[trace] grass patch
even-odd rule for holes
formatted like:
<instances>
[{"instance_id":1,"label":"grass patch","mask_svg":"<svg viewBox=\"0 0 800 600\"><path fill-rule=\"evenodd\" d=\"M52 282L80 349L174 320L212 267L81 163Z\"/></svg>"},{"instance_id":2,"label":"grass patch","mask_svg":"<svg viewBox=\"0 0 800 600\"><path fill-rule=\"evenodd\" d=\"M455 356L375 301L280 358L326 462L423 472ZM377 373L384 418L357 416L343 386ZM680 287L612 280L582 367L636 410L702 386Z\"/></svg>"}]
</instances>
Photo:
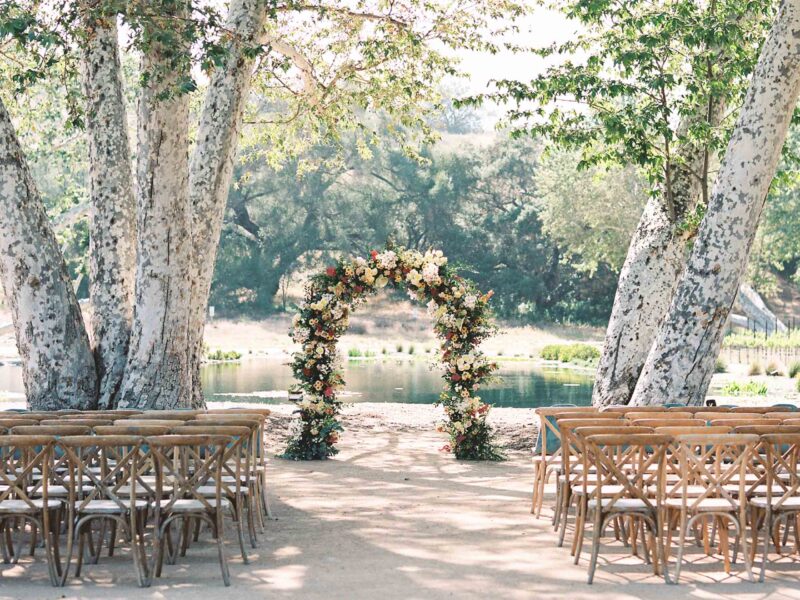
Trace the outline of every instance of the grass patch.
<instances>
[{"instance_id":1,"label":"grass patch","mask_svg":"<svg viewBox=\"0 0 800 600\"><path fill-rule=\"evenodd\" d=\"M753 381L749 381L745 383L734 381L725 385L721 390L721 394L727 396L767 396L767 387L765 383Z\"/></svg>"},{"instance_id":2,"label":"grass patch","mask_svg":"<svg viewBox=\"0 0 800 600\"><path fill-rule=\"evenodd\" d=\"M727 364L723 359L719 358L718 358L715 363L714 373L723 373L727 372Z\"/></svg>"},{"instance_id":3,"label":"grass patch","mask_svg":"<svg viewBox=\"0 0 800 600\"><path fill-rule=\"evenodd\" d=\"M237 361L241 359L242 355L241 353L234 350L224 351L220 349L215 349L217 350L207 352L207 359L215 361Z\"/></svg>"},{"instance_id":4,"label":"grass patch","mask_svg":"<svg viewBox=\"0 0 800 600\"><path fill-rule=\"evenodd\" d=\"M763 369L759 361L755 361L750 364L748 371L748 376L757 376L763 374Z\"/></svg>"},{"instance_id":5,"label":"grass patch","mask_svg":"<svg viewBox=\"0 0 800 600\"><path fill-rule=\"evenodd\" d=\"M792 330L794 331L773 334L765 338L763 333L756 332L755 337L751 332L731 333L725 336L722 346L760 348L796 348L800 347L800 330Z\"/></svg>"},{"instance_id":6,"label":"grass patch","mask_svg":"<svg viewBox=\"0 0 800 600\"><path fill-rule=\"evenodd\" d=\"M541 358L545 360L552 360L567 363L583 364L584 363L596 363L600 357L600 352L596 347L586 344L576 343L574 344L552 344L544 346L540 353Z\"/></svg>"}]
</instances>

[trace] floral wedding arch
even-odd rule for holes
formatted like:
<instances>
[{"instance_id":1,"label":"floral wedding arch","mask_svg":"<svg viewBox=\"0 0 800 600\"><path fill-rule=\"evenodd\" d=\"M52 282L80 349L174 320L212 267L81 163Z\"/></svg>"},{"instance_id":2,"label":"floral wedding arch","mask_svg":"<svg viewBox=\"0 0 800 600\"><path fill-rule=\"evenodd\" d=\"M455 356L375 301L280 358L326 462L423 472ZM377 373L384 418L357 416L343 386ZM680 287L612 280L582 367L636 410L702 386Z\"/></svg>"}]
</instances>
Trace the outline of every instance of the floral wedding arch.
<instances>
[{"instance_id":1,"label":"floral wedding arch","mask_svg":"<svg viewBox=\"0 0 800 600\"><path fill-rule=\"evenodd\" d=\"M336 342L347 329L350 313L370 296L387 286L407 289L409 296L427 304L428 312L435 320L435 331L441 342L441 358L444 368L445 389L439 399L447 417L439 430L449 433L450 441L447 447L458 459L497 460L503 456L493 444L493 432L485 421L490 407L477 395L480 385L497 367L478 350L478 345L495 331L488 302L492 293L480 294L473 283L456 274L441 251L424 252L391 246L382 252L372 251L369 258L360 257L342 260L312 278L306 288L304 299L293 321L291 336L303 349L294 354L291 365L302 396L297 402L299 415L284 457L298 460L325 459L339 452L335 446L342 428L337 418L342 406L336 394L345 386Z\"/></svg>"}]
</instances>

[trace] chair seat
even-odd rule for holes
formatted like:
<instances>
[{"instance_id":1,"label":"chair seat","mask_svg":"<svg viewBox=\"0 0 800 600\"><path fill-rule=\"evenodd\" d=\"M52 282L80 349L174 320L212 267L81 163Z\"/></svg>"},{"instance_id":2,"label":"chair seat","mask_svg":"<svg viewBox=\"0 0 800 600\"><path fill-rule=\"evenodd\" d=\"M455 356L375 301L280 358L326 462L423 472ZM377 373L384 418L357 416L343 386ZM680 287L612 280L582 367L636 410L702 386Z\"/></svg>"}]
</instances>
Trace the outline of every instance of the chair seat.
<instances>
[{"instance_id":1,"label":"chair seat","mask_svg":"<svg viewBox=\"0 0 800 600\"><path fill-rule=\"evenodd\" d=\"M213 485L208 485L206 486L200 486L194 490L205 498L214 498L216 495L216 487ZM246 495L249 493L249 489L245 487L240 487L239 491L241 495ZM224 488L221 492L222 496L226 496ZM235 489L231 488L231 492L235 493Z\"/></svg>"},{"instance_id":2,"label":"chair seat","mask_svg":"<svg viewBox=\"0 0 800 600\"><path fill-rule=\"evenodd\" d=\"M131 493L131 486L127 485L118 488L115 493L121 497L129 497ZM136 497L145 497L151 494L149 490L141 485L137 485L136 490ZM153 489L153 494L155 494L155 489Z\"/></svg>"},{"instance_id":3,"label":"chair seat","mask_svg":"<svg viewBox=\"0 0 800 600\"><path fill-rule=\"evenodd\" d=\"M82 507L79 504L79 512L83 514L122 514L128 511L127 507L124 509L120 507L117 503L112 500L92 500ZM148 505L148 502L144 500L136 500L135 504L137 509L144 508Z\"/></svg>"},{"instance_id":4,"label":"chair seat","mask_svg":"<svg viewBox=\"0 0 800 600\"><path fill-rule=\"evenodd\" d=\"M57 497L61 498L62 497L66 498L69 494L69 490L66 486L58 485L48 486L48 496ZM41 487L40 487L34 491L32 487L27 490L30 495L42 495ZM95 487L91 485L84 485L82 488L83 493L89 494ZM75 493L79 493L77 489Z\"/></svg>"},{"instance_id":5,"label":"chair seat","mask_svg":"<svg viewBox=\"0 0 800 600\"><path fill-rule=\"evenodd\" d=\"M44 499L32 499L30 504L25 501L17 499L0 501L0 514L32 514L40 511L45 507ZM48 508L53 509L57 508L62 504L61 500L48 498L47 504Z\"/></svg>"},{"instance_id":6,"label":"chair seat","mask_svg":"<svg viewBox=\"0 0 800 600\"><path fill-rule=\"evenodd\" d=\"M619 498L611 507L612 499L603 498L601 501L603 510L609 510L613 512L655 512L655 506L648 506L646 502L638 498ZM593 509L597 507L597 503L596 499L590 499L587 504L589 509Z\"/></svg>"},{"instance_id":7,"label":"chair seat","mask_svg":"<svg viewBox=\"0 0 800 600\"><path fill-rule=\"evenodd\" d=\"M687 508L692 512L710 512L714 511L727 512L732 512L738 510L738 507L733 506L730 501L724 498L707 498L700 501L696 506L692 506L692 500L687 500ZM683 506L681 498L667 498L665 504L668 508L679 509Z\"/></svg>"},{"instance_id":8,"label":"chair seat","mask_svg":"<svg viewBox=\"0 0 800 600\"><path fill-rule=\"evenodd\" d=\"M169 509L169 512L173 513L194 512L208 511L208 507L201 501L196 499L181 499L176 501ZM230 501L226 498L221 498L220 508L227 508L231 506ZM212 508L216 507L216 498L209 498L207 501Z\"/></svg>"},{"instance_id":9,"label":"chair seat","mask_svg":"<svg viewBox=\"0 0 800 600\"><path fill-rule=\"evenodd\" d=\"M620 493L625 489L623 485L606 485L602 487L601 492L603 496L608 496L610 497ZM586 488L587 496L594 496L596 492L597 486L595 485L588 485ZM583 495L583 487L579 487L572 491L578 495Z\"/></svg>"},{"instance_id":10,"label":"chair seat","mask_svg":"<svg viewBox=\"0 0 800 600\"><path fill-rule=\"evenodd\" d=\"M796 511L800 511L800 497L794 496L787 498L781 505L777 505L780 499L780 496L776 497L773 497L771 502L773 510ZM750 505L765 509L769 503L767 497L754 497L749 500Z\"/></svg>"}]
</instances>

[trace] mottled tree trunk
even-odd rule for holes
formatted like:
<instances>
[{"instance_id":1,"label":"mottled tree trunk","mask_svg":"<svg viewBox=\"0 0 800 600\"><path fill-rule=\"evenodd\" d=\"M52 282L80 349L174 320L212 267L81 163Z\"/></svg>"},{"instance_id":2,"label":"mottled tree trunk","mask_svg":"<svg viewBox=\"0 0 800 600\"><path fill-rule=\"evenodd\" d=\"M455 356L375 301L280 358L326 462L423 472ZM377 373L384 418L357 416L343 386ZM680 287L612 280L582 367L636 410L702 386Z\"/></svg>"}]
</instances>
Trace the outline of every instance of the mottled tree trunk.
<instances>
[{"instance_id":1,"label":"mottled tree trunk","mask_svg":"<svg viewBox=\"0 0 800 600\"><path fill-rule=\"evenodd\" d=\"M86 97L86 120L89 151L89 185L91 205L89 266L90 270L90 293L92 304L91 329L99 379L98 408L110 408L115 405L126 363L133 307L135 260L135 206L125 104L118 46L118 34L115 15L107 18L88 18L86 24L87 41L83 51L84 90Z\"/></svg>"},{"instance_id":2,"label":"mottled tree trunk","mask_svg":"<svg viewBox=\"0 0 800 600\"><path fill-rule=\"evenodd\" d=\"M179 93L177 84L185 75L170 62L170 50L153 41L142 59L142 71L152 75L143 90L139 101L137 175L137 253L134 312L128 357L118 406L131 408L164 409L190 406L192 389L189 351L191 340L189 333L190 293L192 282L192 218L188 190L188 136L189 94Z\"/></svg>"},{"instance_id":3,"label":"mottled tree trunk","mask_svg":"<svg viewBox=\"0 0 800 600\"><path fill-rule=\"evenodd\" d=\"M246 49L262 35L267 13L265 0L233 0L230 5L227 28L237 33L237 38L231 43L225 64L213 74L206 95L197 137L197 143L191 159L189 181L190 197L193 208L193 234L194 260L192 264L191 308L190 321L191 350L190 355L193 389L193 406L202 406L204 402L199 373L202 357L205 316L224 214L233 171L243 114L250 88L254 59L246 54Z\"/></svg>"},{"instance_id":4,"label":"mottled tree trunk","mask_svg":"<svg viewBox=\"0 0 800 600\"><path fill-rule=\"evenodd\" d=\"M703 221L679 286L644 366L631 401L634 405L659 404L670 401L702 402L713 374L713 365L721 345L726 321L745 270L750 249L800 91L800 4L795 0L784 0L770 34L765 43L725 156Z\"/></svg>"},{"instance_id":5,"label":"mottled tree trunk","mask_svg":"<svg viewBox=\"0 0 800 600\"><path fill-rule=\"evenodd\" d=\"M33 409L54 409L63 408L92 409L96 404L97 381L95 365L79 306L72 287L67 269L41 199L33 181L6 108L0 100L0 213L3 222L0 228L0 270L4 291L12 312L18 349L22 360L23 378L28 404Z\"/></svg>"},{"instance_id":6,"label":"mottled tree trunk","mask_svg":"<svg viewBox=\"0 0 800 600\"><path fill-rule=\"evenodd\" d=\"M632 395L649 350L653 343L685 267L687 256L687 238L676 225L695 208L702 196L703 184L697 174L702 174L707 168L706 148L693 145L687 145L679 149L679 157L671 174L671 202L667 202L666 191L648 200L632 240L621 272L593 389L593 403L597 405L627 404ZM715 102L710 113L704 116L715 127L724 115L724 102Z\"/></svg>"}]
</instances>

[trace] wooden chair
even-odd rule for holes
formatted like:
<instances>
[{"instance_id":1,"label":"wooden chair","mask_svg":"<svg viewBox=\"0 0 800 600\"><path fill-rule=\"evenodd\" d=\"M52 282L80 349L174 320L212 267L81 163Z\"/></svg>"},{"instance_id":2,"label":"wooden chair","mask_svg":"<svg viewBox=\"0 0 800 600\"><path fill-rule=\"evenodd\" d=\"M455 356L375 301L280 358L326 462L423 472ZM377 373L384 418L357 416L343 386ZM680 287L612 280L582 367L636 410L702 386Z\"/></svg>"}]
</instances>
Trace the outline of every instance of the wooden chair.
<instances>
[{"instance_id":1,"label":"wooden chair","mask_svg":"<svg viewBox=\"0 0 800 600\"><path fill-rule=\"evenodd\" d=\"M704 406L689 406L679 409L684 412L690 412L696 415L696 414L701 412L716 413L724 413L732 411L730 407L718 406L711 407Z\"/></svg>"},{"instance_id":2,"label":"wooden chair","mask_svg":"<svg viewBox=\"0 0 800 600\"><path fill-rule=\"evenodd\" d=\"M656 575L659 571L659 564L663 565L665 577L668 577L666 557L661 536L662 500L661 493L652 498L648 490L654 485L659 489L663 489L664 462L670 436L655 434L624 434L591 435L586 438L583 459L585 470L592 464L597 470L596 483L590 487L587 480L583 480L584 492L588 497L586 518L593 518L592 549L587 582L592 584L600 548L600 539L606 526L611 519L626 516L643 521L650 534L651 546L655 551L652 561ZM584 527L579 523L578 546L582 546ZM645 544L645 553L650 552Z\"/></svg>"},{"instance_id":3,"label":"wooden chair","mask_svg":"<svg viewBox=\"0 0 800 600\"><path fill-rule=\"evenodd\" d=\"M600 417L604 419L622 419L622 415L614 411L604 411L600 413L592 407L577 407L566 409L562 407L541 407L534 410L539 420L538 434L534 444L534 455L533 459L534 471L531 512L538 518L542 510L545 486L554 473L557 477L561 468L561 436L557 422L558 418Z\"/></svg>"},{"instance_id":4,"label":"wooden chair","mask_svg":"<svg viewBox=\"0 0 800 600\"><path fill-rule=\"evenodd\" d=\"M705 426L705 421L694 419L663 419L654 417L654 418L631 420L632 425L654 428L661 427L701 427Z\"/></svg>"},{"instance_id":5,"label":"wooden chair","mask_svg":"<svg viewBox=\"0 0 800 600\"><path fill-rule=\"evenodd\" d=\"M709 424L713 426L718 425L734 427L745 426L754 424L772 426L778 426L783 422L779 419L751 418L746 419L730 418L724 418L720 419L712 419Z\"/></svg>"},{"instance_id":6,"label":"wooden chair","mask_svg":"<svg viewBox=\"0 0 800 600\"><path fill-rule=\"evenodd\" d=\"M669 411L663 410L661 411L650 411L644 412L636 411L625 413L625 418L631 421L646 419L658 419L681 420L693 419L694 417L691 412L681 411Z\"/></svg>"},{"instance_id":7,"label":"wooden chair","mask_svg":"<svg viewBox=\"0 0 800 600\"><path fill-rule=\"evenodd\" d=\"M676 426L669 425L671 426L660 426L654 428L654 432L671 436L676 436L684 434L703 435L722 434L729 433L734 429L729 426L694 426L690 427Z\"/></svg>"},{"instance_id":8,"label":"wooden chair","mask_svg":"<svg viewBox=\"0 0 800 600\"><path fill-rule=\"evenodd\" d=\"M559 531L558 546L562 546L566 531L569 509L573 501L573 483L583 475L582 463L579 459L581 455L580 442L573 434L573 430L579 427L610 425L625 426L626 424L619 414L612 413L607 415L586 415L577 417L570 415L566 418L556 417L557 426L560 431L561 447L561 469L557 477L557 483L553 522L555 529Z\"/></svg>"},{"instance_id":9,"label":"wooden chair","mask_svg":"<svg viewBox=\"0 0 800 600\"><path fill-rule=\"evenodd\" d=\"M223 458L222 493L233 505L232 517L238 534L241 553L245 565L250 562L244 547L243 534L243 519L246 512L250 543L253 548L257 547L254 516L258 510L257 501L258 487L255 480L255 474L251 467L251 453L252 429L247 426L220 426L216 425L188 426L174 428L173 433L179 435L201 435L206 434L232 437L234 441L227 446ZM208 497L212 497L215 492L214 486L207 483L197 490ZM197 537L199 522L196 522L195 541Z\"/></svg>"},{"instance_id":10,"label":"wooden chair","mask_svg":"<svg viewBox=\"0 0 800 600\"><path fill-rule=\"evenodd\" d=\"M797 470L800 465L800 433L777 433L767 434L762 437L762 442L766 450L766 459L764 463L766 483L764 495L751 498L750 503L752 515L751 520L753 531L753 544L756 545L758 525L763 536L763 552L759 580L763 583L769 554L769 542L772 537L777 553L782 550L776 526L782 525L788 529L788 519L793 518L797 529L797 520L800 515L800 475Z\"/></svg>"},{"instance_id":11,"label":"wooden chair","mask_svg":"<svg viewBox=\"0 0 800 600\"><path fill-rule=\"evenodd\" d=\"M0 435L0 534L0 540L4 561L16 563L20 557L22 543L17 543L15 552L12 537L13 526L20 522L30 524L33 549L36 532L42 532L46 553L50 581L53 586L60 586L61 568L58 556L59 514L63 503L59 500L50 498L48 490L54 438L46 435ZM33 477L35 472L42 474L37 478ZM30 492L36 492L37 498Z\"/></svg>"},{"instance_id":12,"label":"wooden chair","mask_svg":"<svg viewBox=\"0 0 800 600\"><path fill-rule=\"evenodd\" d=\"M766 406L760 407L742 406L732 408L731 412L735 414L748 413L750 414L757 413L761 414L779 412L784 412L788 413L792 412L791 408L787 406Z\"/></svg>"},{"instance_id":13,"label":"wooden chair","mask_svg":"<svg viewBox=\"0 0 800 600\"><path fill-rule=\"evenodd\" d=\"M48 426L57 427L74 425L72 426L85 426L90 428L102 425L110 425L114 422L110 419L88 418L60 418L62 419L48 420L44 420L40 421L39 426Z\"/></svg>"},{"instance_id":14,"label":"wooden chair","mask_svg":"<svg viewBox=\"0 0 800 600\"><path fill-rule=\"evenodd\" d=\"M583 455L585 451L585 440L588 436L597 435L623 435L652 433L653 431L651 427L629 425L624 421L617 422L612 421L610 425L593 425L576 427L572 432L575 437L576 462L581 466L579 478L582 482L578 485L573 486L573 492L577 505L576 534L573 538L571 553L574 557L574 564L578 564L580 556L579 535L583 535L580 529L585 525L586 503L588 498L582 477L593 484L588 487L589 496L594 491L592 485L596 482L597 476L593 466L587 472L583 464ZM619 522L614 521L615 535L619 539L621 533L625 535L624 527ZM606 494L614 490L606 490ZM634 545L635 554L635 540L632 540Z\"/></svg>"},{"instance_id":15,"label":"wooden chair","mask_svg":"<svg viewBox=\"0 0 800 600\"><path fill-rule=\"evenodd\" d=\"M664 412L667 410L662 406L640 406L618 405L611 405L613 406L608 406L602 409L602 413L620 413L625 414L631 412Z\"/></svg>"},{"instance_id":16,"label":"wooden chair","mask_svg":"<svg viewBox=\"0 0 800 600\"><path fill-rule=\"evenodd\" d=\"M708 421L728 419L740 420L751 419L757 419L759 420L763 418L763 414L755 412L744 413L740 412L736 413L732 412L722 413L704 411L696 413L695 418Z\"/></svg>"},{"instance_id":17,"label":"wooden chair","mask_svg":"<svg viewBox=\"0 0 800 600\"><path fill-rule=\"evenodd\" d=\"M183 519L185 528L190 519L198 519L208 525L216 542L221 572L225 586L230 586L230 577L223 542L223 515L226 510L232 510L232 504L222 493L222 475L226 447L235 440L227 436L199 435L167 435L147 438L157 466L156 492L154 524L155 548L154 577L161 577L164 558L165 542L173 522ZM210 480L214 481L214 496L209 497L197 489ZM163 483L167 477L171 482L166 490Z\"/></svg>"},{"instance_id":18,"label":"wooden chair","mask_svg":"<svg viewBox=\"0 0 800 600\"><path fill-rule=\"evenodd\" d=\"M752 457L759 436L742 434L687 434L674 437L681 478L675 485L666 487L663 505L668 513L678 514L679 546L674 583L679 582L687 534L696 522L711 518L715 520L719 532L725 571L729 574L731 562L728 539L728 523L733 525L737 543L741 545L745 563L745 574L752 581L752 559L747 547L747 538L745 534L747 505L745 490L746 474L752 463ZM735 481L739 488L739 493L734 495L725 487ZM671 529L668 525L667 556L671 553ZM665 581L671 582L666 572ZM695 492L700 487L700 493Z\"/></svg>"},{"instance_id":19,"label":"wooden chair","mask_svg":"<svg viewBox=\"0 0 800 600\"><path fill-rule=\"evenodd\" d=\"M193 419L203 412L200 410L193 409L191 410L154 410L137 413L131 416L132 419L141 420L155 420L159 421L168 420L172 420L185 421Z\"/></svg>"},{"instance_id":20,"label":"wooden chair","mask_svg":"<svg viewBox=\"0 0 800 600\"><path fill-rule=\"evenodd\" d=\"M140 462L140 451L143 440L140 436L122 435L95 435L91 436L68 436L60 438L57 443L65 452L69 472L68 529L66 565L62 574L61 585L66 582L73 555L74 541L78 541L76 576L80 577L84 554L84 547L87 540L91 548L91 525L98 520L102 523L101 534L93 562L98 561L106 524L110 524L109 555L113 555L118 526L124 533L125 539L129 540L139 587L149 586L149 581L144 536L144 527L147 521L148 501L138 497L136 487L139 480ZM131 491L125 496L118 492L125 486ZM99 474L93 466L98 463L104 466ZM90 490L87 494L85 483L89 484Z\"/></svg>"},{"instance_id":21,"label":"wooden chair","mask_svg":"<svg viewBox=\"0 0 800 600\"><path fill-rule=\"evenodd\" d=\"M164 419L160 420L156 419L117 419L108 425L131 427L145 427L158 426L171 428L179 426L185 422L183 420L169 419Z\"/></svg>"},{"instance_id":22,"label":"wooden chair","mask_svg":"<svg viewBox=\"0 0 800 600\"><path fill-rule=\"evenodd\" d=\"M261 531L264 529L264 518L272 518L267 489L266 453L264 445L266 415L270 414L268 410L254 409L248 412L235 412L231 409L223 414L209 413L197 415L195 420L186 422L186 425L202 425L206 423L227 426L245 425L254 429L249 447L252 453L250 464L253 471L254 479L257 488L258 510L257 515Z\"/></svg>"}]
</instances>

